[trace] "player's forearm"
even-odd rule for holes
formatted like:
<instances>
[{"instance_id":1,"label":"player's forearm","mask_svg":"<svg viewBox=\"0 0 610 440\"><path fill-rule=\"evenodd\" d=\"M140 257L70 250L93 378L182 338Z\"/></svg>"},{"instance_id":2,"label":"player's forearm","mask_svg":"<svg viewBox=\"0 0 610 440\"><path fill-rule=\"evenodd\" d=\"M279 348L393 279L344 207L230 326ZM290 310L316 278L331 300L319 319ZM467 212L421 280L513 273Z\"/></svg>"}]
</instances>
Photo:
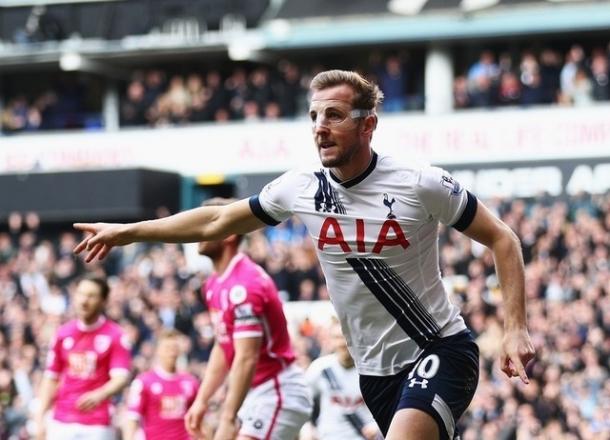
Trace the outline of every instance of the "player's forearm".
<instances>
[{"instance_id":1,"label":"player's forearm","mask_svg":"<svg viewBox=\"0 0 610 440\"><path fill-rule=\"evenodd\" d=\"M103 385L96 390L100 392L103 399L104 400L108 399L121 391L128 383L129 379L129 375L120 375L113 377Z\"/></svg>"},{"instance_id":2,"label":"player's forearm","mask_svg":"<svg viewBox=\"0 0 610 440\"><path fill-rule=\"evenodd\" d=\"M493 244L491 248L493 252L498 277L502 292L504 309L504 326L505 330L521 330L526 328L526 314L524 280L524 266L520 243L516 235L511 232L505 234Z\"/></svg>"},{"instance_id":3,"label":"player's forearm","mask_svg":"<svg viewBox=\"0 0 610 440\"><path fill-rule=\"evenodd\" d=\"M184 242L195 242L208 240L219 238L220 231L218 227L219 209L216 207L202 207L181 212L174 215L163 218L127 224L124 232L131 242L141 241Z\"/></svg>"},{"instance_id":4,"label":"player's forearm","mask_svg":"<svg viewBox=\"0 0 610 440\"><path fill-rule=\"evenodd\" d=\"M39 404L38 408L37 417L41 420L50 408L55 398L58 386L58 380L47 376L44 376L40 387L39 400Z\"/></svg>"},{"instance_id":5,"label":"player's forearm","mask_svg":"<svg viewBox=\"0 0 610 440\"><path fill-rule=\"evenodd\" d=\"M258 360L256 356L235 356L230 373L227 395L221 411L221 417L232 421L236 419L237 413L243 402L249 390L255 373Z\"/></svg>"},{"instance_id":6,"label":"player's forearm","mask_svg":"<svg viewBox=\"0 0 610 440\"><path fill-rule=\"evenodd\" d=\"M139 425L139 424L138 420L131 418L129 418L125 424L123 430L123 440L135 440Z\"/></svg>"},{"instance_id":7,"label":"player's forearm","mask_svg":"<svg viewBox=\"0 0 610 440\"><path fill-rule=\"evenodd\" d=\"M225 206L206 206L185 211L165 218L128 224L125 232L131 241L194 242L222 239L232 234L243 234L265 226L251 211L248 200L244 199Z\"/></svg>"},{"instance_id":8,"label":"player's forearm","mask_svg":"<svg viewBox=\"0 0 610 440\"><path fill-rule=\"evenodd\" d=\"M216 343L212 349L205 372L204 377L196 398L201 402L207 404L212 397L225 380L228 370L225 358L221 348Z\"/></svg>"}]
</instances>

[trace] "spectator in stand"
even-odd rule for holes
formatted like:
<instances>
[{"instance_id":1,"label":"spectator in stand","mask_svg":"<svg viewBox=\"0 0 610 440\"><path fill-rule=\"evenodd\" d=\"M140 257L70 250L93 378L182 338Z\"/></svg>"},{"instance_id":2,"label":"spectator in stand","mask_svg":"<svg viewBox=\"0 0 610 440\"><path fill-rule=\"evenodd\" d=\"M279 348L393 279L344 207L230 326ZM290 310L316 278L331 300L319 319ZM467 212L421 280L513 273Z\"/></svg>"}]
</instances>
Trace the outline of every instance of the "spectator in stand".
<instances>
[{"instance_id":1,"label":"spectator in stand","mask_svg":"<svg viewBox=\"0 0 610 440\"><path fill-rule=\"evenodd\" d=\"M402 111L406 108L407 92L407 74L404 61L399 55L391 55L385 58L383 67L379 69L376 73L378 80L379 86L384 94L384 101L382 105L383 110L387 112L397 112Z\"/></svg>"},{"instance_id":2,"label":"spectator in stand","mask_svg":"<svg viewBox=\"0 0 610 440\"><path fill-rule=\"evenodd\" d=\"M264 111L264 119L267 121L276 121L280 118L281 114L281 109L279 105L276 101L271 101L266 104Z\"/></svg>"},{"instance_id":3,"label":"spectator in stand","mask_svg":"<svg viewBox=\"0 0 610 440\"><path fill-rule=\"evenodd\" d=\"M596 49L593 53L591 61L591 70L593 86L592 96L595 101L606 101L610 99L610 88L609 79L610 75L609 58L607 54L601 49Z\"/></svg>"},{"instance_id":4,"label":"spectator in stand","mask_svg":"<svg viewBox=\"0 0 610 440\"><path fill-rule=\"evenodd\" d=\"M498 91L498 105L515 105L521 103L522 96L521 95L521 85L518 78L514 73L509 71L501 74Z\"/></svg>"},{"instance_id":5,"label":"spectator in stand","mask_svg":"<svg viewBox=\"0 0 610 440\"><path fill-rule=\"evenodd\" d=\"M558 52L549 48L545 48L540 55L540 73L541 77L542 99L541 103L548 104L557 102L560 89L561 57Z\"/></svg>"},{"instance_id":6,"label":"spectator in stand","mask_svg":"<svg viewBox=\"0 0 610 440\"><path fill-rule=\"evenodd\" d=\"M565 103L572 103L572 100L575 94L575 83L578 71L584 68L585 56L583 48L579 44L574 44L565 56L565 62L561 70L560 77L560 83L561 93L560 102Z\"/></svg>"},{"instance_id":7,"label":"spectator in stand","mask_svg":"<svg viewBox=\"0 0 610 440\"><path fill-rule=\"evenodd\" d=\"M258 111L258 116L263 116L263 111L268 103L274 100L274 96L270 81L270 77L269 70L264 67L258 67L249 75L246 96L246 102L254 102ZM246 109L244 109L244 118L249 119L254 118L253 114L246 114Z\"/></svg>"},{"instance_id":8,"label":"spectator in stand","mask_svg":"<svg viewBox=\"0 0 610 440\"><path fill-rule=\"evenodd\" d=\"M38 129L41 124L41 118L40 114L35 107L30 107L25 97L23 96L18 96L8 102L6 107L0 115L0 126L5 133L14 133L24 131L30 131Z\"/></svg>"},{"instance_id":9,"label":"spectator in stand","mask_svg":"<svg viewBox=\"0 0 610 440\"><path fill-rule=\"evenodd\" d=\"M304 108L306 108L305 100L306 90L302 85L301 80L301 73L299 67L295 64L287 60L283 60L278 63L281 79L277 85L277 97L280 108L280 115L290 118L297 116L297 114L302 113Z\"/></svg>"},{"instance_id":10,"label":"spectator in stand","mask_svg":"<svg viewBox=\"0 0 610 440\"><path fill-rule=\"evenodd\" d=\"M519 79L522 86L520 102L524 105L540 104L543 100L542 79L540 73L540 67L536 57L532 52L528 51L522 54L522 56L519 68L520 68L520 72Z\"/></svg>"},{"instance_id":11,"label":"spectator in stand","mask_svg":"<svg viewBox=\"0 0 610 440\"><path fill-rule=\"evenodd\" d=\"M145 96L144 101L147 108L151 108L157 100L162 94L165 87L165 76L162 70L154 69L149 71L145 75L144 84L145 82Z\"/></svg>"},{"instance_id":12,"label":"spectator in stand","mask_svg":"<svg viewBox=\"0 0 610 440\"><path fill-rule=\"evenodd\" d=\"M573 82L570 98L574 106L590 106L593 102L593 85L591 80L588 75L587 71L583 67L579 67L576 72Z\"/></svg>"},{"instance_id":13,"label":"spectator in stand","mask_svg":"<svg viewBox=\"0 0 610 440\"><path fill-rule=\"evenodd\" d=\"M227 110L228 102L228 94L223 84L221 76L219 72L215 70L210 70L206 76L206 93L207 109L208 109L205 120L226 120L230 119L230 115ZM225 114L221 117L219 117L219 111Z\"/></svg>"},{"instance_id":14,"label":"spectator in stand","mask_svg":"<svg viewBox=\"0 0 610 440\"><path fill-rule=\"evenodd\" d=\"M468 82L466 76L460 75L454 79L453 87L454 101L454 105L456 109L462 109L471 107L470 96L468 86Z\"/></svg>"},{"instance_id":15,"label":"spectator in stand","mask_svg":"<svg viewBox=\"0 0 610 440\"><path fill-rule=\"evenodd\" d=\"M187 78L186 83L186 87L189 97L189 103L188 118L190 122L198 122L206 120L208 114L207 103L208 93L204 85L203 79L201 75L196 73L191 73Z\"/></svg>"},{"instance_id":16,"label":"spectator in stand","mask_svg":"<svg viewBox=\"0 0 610 440\"><path fill-rule=\"evenodd\" d=\"M145 99L145 88L142 82L136 79L130 82L127 89L126 99L123 102L121 108L121 124L124 126L138 126L145 125L147 121L146 116L147 109Z\"/></svg>"},{"instance_id":17,"label":"spectator in stand","mask_svg":"<svg viewBox=\"0 0 610 440\"><path fill-rule=\"evenodd\" d=\"M249 89L248 88L247 75L244 69L240 67L236 67L233 71L230 77L225 82L224 86L227 91L231 114L232 119L242 119L244 115L243 111L244 111L243 107L248 98Z\"/></svg>"},{"instance_id":18,"label":"spectator in stand","mask_svg":"<svg viewBox=\"0 0 610 440\"><path fill-rule=\"evenodd\" d=\"M481 53L479 60L469 68L467 76L471 98L474 106L479 107L491 106L494 102L494 90L500 74L499 66L496 64L494 54L490 50L486 50Z\"/></svg>"},{"instance_id":19,"label":"spectator in stand","mask_svg":"<svg viewBox=\"0 0 610 440\"><path fill-rule=\"evenodd\" d=\"M261 120L258 103L254 100L244 101L243 110L243 120L246 122L257 122Z\"/></svg>"}]
</instances>

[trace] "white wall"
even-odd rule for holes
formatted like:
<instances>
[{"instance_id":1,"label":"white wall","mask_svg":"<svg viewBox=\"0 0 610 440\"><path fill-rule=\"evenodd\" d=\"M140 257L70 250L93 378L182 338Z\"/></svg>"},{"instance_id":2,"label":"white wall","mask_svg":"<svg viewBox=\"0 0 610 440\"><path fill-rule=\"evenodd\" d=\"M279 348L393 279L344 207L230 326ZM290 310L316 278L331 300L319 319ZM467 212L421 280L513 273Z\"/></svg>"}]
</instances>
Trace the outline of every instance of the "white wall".
<instances>
[{"instance_id":1,"label":"white wall","mask_svg":"<svg viewBox=\"0 0 610 440\"><path fill-rule=\"evenodd\" d=\"M0 173L136 167L146 167L179 172L184 175L219 174L236 174L278 172L317 160L309 123L305 121L274 123L241 123L202 125L180 128L122 130L117 132L28 134L0 138ZM410 113L380 114L380 122L373 139L373 146L377 151L390 153L409 161L422 161L444 165L471 163L597 157L610 157L610 105L582 108L558 108L468 111L436 116Z\"/></svg>"}]
</instances>

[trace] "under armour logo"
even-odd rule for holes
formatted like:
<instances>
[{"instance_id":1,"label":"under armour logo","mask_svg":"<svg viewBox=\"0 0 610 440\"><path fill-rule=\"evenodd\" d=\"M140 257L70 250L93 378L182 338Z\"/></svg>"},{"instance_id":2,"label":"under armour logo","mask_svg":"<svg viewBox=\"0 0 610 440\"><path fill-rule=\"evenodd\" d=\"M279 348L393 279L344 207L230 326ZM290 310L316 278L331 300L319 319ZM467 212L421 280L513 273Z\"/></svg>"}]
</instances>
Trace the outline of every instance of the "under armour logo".
<instances>
[{"instance_id":1,"label":"under armour logo","mask_svg":"<svg viewBox=\"0 0 610 440\"><path fill-rule=\"evenodd\" d=\"M389 219L394 219L397 217L393 214L392 209L392 205L396 202L395 198L394 198L390 201L387 193L384 193L384 199L383 201L384 205L388 207L390 211L387 216L386 218Z\"/></svg>"},{"instance_id":2,"label":"under armour logo","mask_svg":"<svg viewBox=\"0 0 610 440\"><path fill-rule=\"evenodd\" d=\"M410 387L408 388L412 388L416 385L418 385L423 389L427 389L427 385L429 381L427 379L423 379L420 381L415 378L411 379L408 386Z\"/></svg>"}]
</instances>

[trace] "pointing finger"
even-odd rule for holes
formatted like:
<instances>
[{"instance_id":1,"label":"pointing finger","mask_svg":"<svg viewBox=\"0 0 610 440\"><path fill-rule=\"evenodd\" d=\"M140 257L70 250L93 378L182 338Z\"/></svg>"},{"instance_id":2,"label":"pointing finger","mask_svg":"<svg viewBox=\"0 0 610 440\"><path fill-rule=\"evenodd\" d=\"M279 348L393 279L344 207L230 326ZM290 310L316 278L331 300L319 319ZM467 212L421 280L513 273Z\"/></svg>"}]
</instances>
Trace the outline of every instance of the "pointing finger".
<instances>
[{"instance_id":1,"label":"pointing finger","mask_svg":"<svg viewBox=\"0 0 610 440\"><path fill-rule=\"evenodd\" d=\"M88 223L73 223L73 228L74 228L81 231L87 232L91 232L95 233L96 231L94 224Z\"/></svg>"}]
</instances>

